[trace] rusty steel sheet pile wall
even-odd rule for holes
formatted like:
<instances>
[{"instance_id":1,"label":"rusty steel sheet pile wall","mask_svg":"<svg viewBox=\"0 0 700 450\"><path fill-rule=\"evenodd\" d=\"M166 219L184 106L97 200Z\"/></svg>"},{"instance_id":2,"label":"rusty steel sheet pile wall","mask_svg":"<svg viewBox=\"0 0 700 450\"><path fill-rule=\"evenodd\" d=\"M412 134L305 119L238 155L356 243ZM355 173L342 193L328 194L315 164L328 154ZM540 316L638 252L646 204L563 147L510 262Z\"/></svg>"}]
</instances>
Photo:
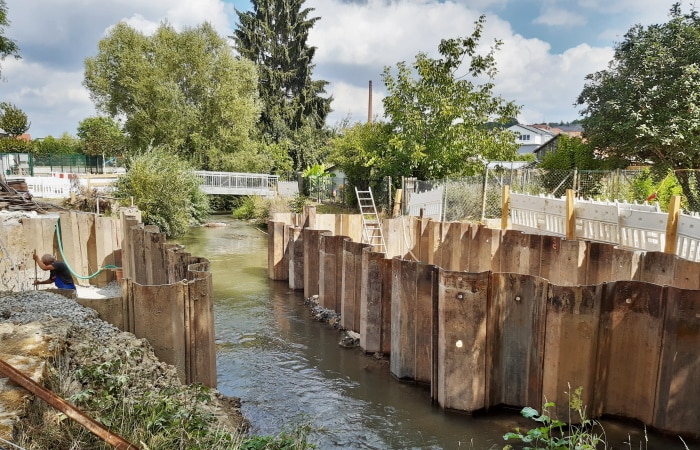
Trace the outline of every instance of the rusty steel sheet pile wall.
<instances>
[{"instance_id":1,"label":"rusty steel sheet pile wall","mask_svg":"<svg viewBox=\"0 0 700 450\"><path fill-rule=\"evenodd\" d=\"M34 250L40 255L47 253L55 254L59 260L64 260L79 277L74 277L76 283L82 286L96 285L101 288L116 278L114 270L103 270L96 276L88 278L107 265L121 265L121 223L114 219L81 212L72 211L53 215L22 216L19 220L0 223L0 237L6 247L2 257L8 261L12 261L14 265L4 267L0 282L0 289L11 291L31 289L35 275L35 263L32 258ZM39 269L36 273L37 278L44 280L49 274ZM57 224L60 232L60 248ZM59 249L63 248L63 257ZM47 285L39 288L51 288Z\"/></svg>"},{"instance_id":2,"label":"rusty steel sheet pile wall","mask_svg":"<svg viewBox=\"0 0 700 450\"><path fill-rule=\"evenodd\" d=\"M183 246L165 242L165 235L156 227L143 225L138 218L126 215L122 219L124 223L123 257L125 264L122 286L122 316L123 329L149 341L160 359L175 366L179 377L185 383L199 382L211 387L217 385L214 334L214 326L211 273L208 259L193 256L184 250Z\"/></svg>"},{"instance_id":3,"label":"rusty steel sheet pile wall","mask_svg":"<svg viewBox=\"0 0 700 450\"><path fill-rule=\"evenodd\" d=\"M593 416L608 414L633 418L660 430L700 437L700 276L700 264L662 253L623 249L612 245L489 228L473 224L439 222L414 218L384 220L387 248L402 249L401 255L376 254L343 237L342 268L338 273L338 250L331 231L299 235L316 241L315 246L304 245L304 272L308 275L313 260L327 259L343 284L340 310L342 325L357 332L357 310L359 314L360 345L364 351L390 354L390 372L397 378L431 384L432 398L444 408L470 412L499 405L540 407L544 400L556 402L556 414L568 419L568 392L582 385L582 400ZM325 289L318 300L324 304ZM327 288L331 298L337 291ZM324 265L311 271L326 270Z\"/></svg>"}]
</instances>

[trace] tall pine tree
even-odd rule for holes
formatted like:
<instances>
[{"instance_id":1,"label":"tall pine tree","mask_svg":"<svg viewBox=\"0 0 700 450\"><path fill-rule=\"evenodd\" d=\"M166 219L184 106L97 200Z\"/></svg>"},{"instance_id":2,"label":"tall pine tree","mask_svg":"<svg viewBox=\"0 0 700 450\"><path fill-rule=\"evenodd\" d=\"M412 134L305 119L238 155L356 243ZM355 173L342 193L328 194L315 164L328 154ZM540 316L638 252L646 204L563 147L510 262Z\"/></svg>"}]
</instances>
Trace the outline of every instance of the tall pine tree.
<instances>
[{"instance_id":1,"label":"tall pine tree","mask_svg":"<svg viewBox=\"0 0 700 450\"><path fill-rule=\"evenodd\" d=\"M303 8L304 0L252 0L253 10L246 12L237 11L239 24L232 37L237 50L241 56L256 63L259 68L259 92L263 107L259 123L259 127L265 141L271 144L281 144L287 146L296 171L318 162L318 151L309 151L309 144L317 146L326 139L319 139L324 133L325 119L330 111L331 97L323 97L328 81L311 79L314 66L312 62L316 48L306 44L309 32L319 17L309 18L313 8ZM315 138L309 139L310 134Z\"/></svg>"}]
</instances>

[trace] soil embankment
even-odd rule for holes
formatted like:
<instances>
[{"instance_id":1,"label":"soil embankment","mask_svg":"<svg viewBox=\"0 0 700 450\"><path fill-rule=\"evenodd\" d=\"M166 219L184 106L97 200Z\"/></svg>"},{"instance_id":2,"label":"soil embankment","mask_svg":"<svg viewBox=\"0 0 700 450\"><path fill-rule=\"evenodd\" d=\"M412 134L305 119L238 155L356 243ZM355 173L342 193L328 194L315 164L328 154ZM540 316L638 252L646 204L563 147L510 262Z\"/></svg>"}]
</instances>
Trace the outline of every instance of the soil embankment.
<instances>
[{"instance_id":1,"label":"soil embankment","mask_svg":"<svg viewBox=\"0 0 700 450\"><path fill-rule=\"evenodd\" d=\"M120 389L128 398L123 402L137 408L145 398L161 395L175 401L193 404L178 378L174 367L157 360L148 342L102 321L94 310L82 306L74 300L46 291L0 293L0 355L6 362L27 365L17 368L34 378L43 378L43 382L65 397L87 395L87 387L71 376L78 372L118 365ZM40 439L44 424L59 422L66 419L37 399L32 400L0 375L0 438L24 444L31 443L33 439ZM205 397L198 396L196 406L204 416L212 418L208 425L213 430L240 430L246 428L238 400L225 397L213 389ZM101 411L87 411L95 416Z\"/></svg>"}]
</instances>

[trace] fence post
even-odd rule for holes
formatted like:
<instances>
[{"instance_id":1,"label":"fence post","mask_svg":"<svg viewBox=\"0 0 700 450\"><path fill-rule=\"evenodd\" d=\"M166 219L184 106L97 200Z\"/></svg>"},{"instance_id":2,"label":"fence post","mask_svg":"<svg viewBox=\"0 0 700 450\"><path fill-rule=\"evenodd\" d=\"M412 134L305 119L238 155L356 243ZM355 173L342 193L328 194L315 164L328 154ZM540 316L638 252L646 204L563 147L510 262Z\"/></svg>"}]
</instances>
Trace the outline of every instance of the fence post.
<instances>
[{"instance_id":1,"label":"fence post","mask_svg":"<svg viewBox=\"0 0 700 450\"><path fill-rule=\"evenodd\" d=\"M508 226L509 208L509 185L503 185L502 190L502 206L501 229L506 230Z\"/></svg>"},{"instance_id":2,"label":"fence post","mask_svg":"<svg viewBox=\"0 0 700 450\"><path fill-rule=\"evenodd\" d=\"M572 189L567 189L566 194L566 240L575 240L576 236L575 207L575 191Z\"/></svg>"},{"instance_id":3,"label":"fence post","mask_svg":"<svg viewBox=\"0 0 700 450\"><path fill-rule=\"evenodd\" d=\"M481 222L484 222L485 218L486 200L487 191L488 177L488 165L485 166L485 167L483 183L482 196L482 205L481 218Z\"/></svg>"},{"instance_id":4,"label":"fence post","mask_svg":"<svg viewBox=\"0 0 700 450\"><path fill-rule=\"evenodd\" d=\"M681 198L678 194L671 197L669 205L666 232L665 253L674 254L676 253L677 239L677 232Z\"/></svg>"}]
</instances>

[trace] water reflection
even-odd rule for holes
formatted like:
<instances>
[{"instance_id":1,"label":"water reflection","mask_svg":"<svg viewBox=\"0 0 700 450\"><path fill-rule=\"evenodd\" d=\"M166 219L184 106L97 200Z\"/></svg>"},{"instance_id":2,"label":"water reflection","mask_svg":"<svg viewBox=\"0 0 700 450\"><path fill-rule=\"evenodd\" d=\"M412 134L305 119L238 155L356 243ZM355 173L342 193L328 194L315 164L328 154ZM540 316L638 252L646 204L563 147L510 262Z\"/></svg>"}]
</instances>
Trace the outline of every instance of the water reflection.
<instances>
[{"instance_id":1,"label":"water reflection","mask_svg":"<svg viewBox=\"0 0 700 450\"><path fill-rule=\"evenodd\" d=\"M323 449L501 449L505 443L501 436L516 427L530 428L534 424L524 420L514 411L472 416L446 412L431 403L429 390L425 387L396 381L390 374L388 363L363 354L359 349L345 349L338 346L341 334L324 323L314 322L300 292L290 290L287 283L267 279L267 235L243 223L217 218L229 225L221 228L196 228L181 241L192 254L206 257L211 261L214 293L219 388L224 394L241 398L244 413L249 419L255 434L277 434L286 424L309 423L314 430L312 438ZM631 448L623 444L630 430L634 449L644 440L641 428L626 428L616 424L605 424L619 430L607 433L616 441L614 448ZM684 448L677 440L665 440L654 437L647 448Z\"/></svg>"}]
</instances>

